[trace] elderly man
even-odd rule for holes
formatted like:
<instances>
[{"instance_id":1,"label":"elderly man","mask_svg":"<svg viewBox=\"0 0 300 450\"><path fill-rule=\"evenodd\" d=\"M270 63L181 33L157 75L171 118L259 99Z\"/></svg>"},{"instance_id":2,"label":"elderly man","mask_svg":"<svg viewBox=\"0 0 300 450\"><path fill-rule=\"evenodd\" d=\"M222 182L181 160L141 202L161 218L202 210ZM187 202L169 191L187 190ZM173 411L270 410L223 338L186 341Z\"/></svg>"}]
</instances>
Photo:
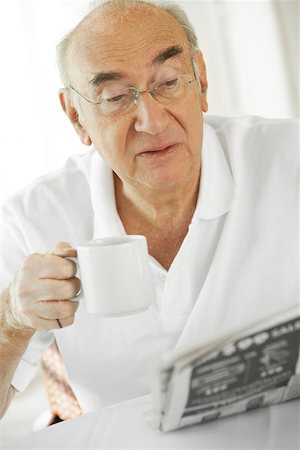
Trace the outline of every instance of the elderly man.
<instances>
[{"instance_id":1,"label":"elderly man","mask_svg":"<svg viewBox=\"0 0 300 450\"><path fill-rule=\"evenodd\" d=\"M207 87L205 64L190 23L180 7L140 1L111 0L94 9L58 46L58 58L64 87L59 94L61 104L83 144L93 147L83 156L70 158L63 169L39 179L6 202L3 208L0 327L0 413L4 414L15 392L25 389L32 378L44 350L55 340L65 366L68 380L82 411L86 412L149 392L151 375L165 351L190 345L206 345L237 333L245 327L285 310L297 302L297 189L297 128L293 121L264 120L259 118L229 119L210 117L203 124L203 112L207 111L206 91ZM147 236L155 300L151 308L139 314L107 319L89 317L83 303L71 301L80 289L75 264L66 258L75 255L78 242L93 238L127 233Z\"/></svg>"}]
</instances>

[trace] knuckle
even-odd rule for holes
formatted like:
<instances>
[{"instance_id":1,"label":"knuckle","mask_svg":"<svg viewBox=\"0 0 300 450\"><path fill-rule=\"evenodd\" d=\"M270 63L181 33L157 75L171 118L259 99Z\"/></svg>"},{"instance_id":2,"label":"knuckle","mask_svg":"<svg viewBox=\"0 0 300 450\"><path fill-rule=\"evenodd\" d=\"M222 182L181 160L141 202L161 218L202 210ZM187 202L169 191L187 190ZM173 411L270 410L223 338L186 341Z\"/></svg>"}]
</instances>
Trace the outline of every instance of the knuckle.
<instances>
[{"instance_id":1,"label":"knuckle","mask_svg":"<svg viewBox=\"0 0 300 450\"><path fill-rule=\"evenodd\" d=\"M30 311L27 304L23 303L24 302L19 302L17 306L17 309L19 313L26 317L26 316L29 317L30 315Z\"/></svg>"},{"instance_id":2,"label":"knuckle","mask_svg":"<svg viewBox=\"0 0 300 450\"><path fill-rule=\"evenodd\" d=\"M35 276L38 277L38 272L40 269L41 263L41 259L42 255L38 254L31 254L26 257L23 261L19 269L18 276L19 280L31 278Z\"/></svg>"},{"instance_id":3,"label":"knuckle","mask_svg":"<svg viewBox=\"0 0 300 450\"><path fill-rule=\"evenodd\" d=\"M27 298L29 296L30 292L30 290L29 285L24 282L21 282L17 284L16 289L16 297L19 299Z\"/></svg>"},{"instance_id":4,"label":"knuckle","mask_svg":"<svg viewBox=\"0 0 300 450\"><path fill-rule=\"evenodd\" d=\"M41 257L41 255L37 253L35 253L28 255L24 260L22 265L22 269L26 271L27 270L32 270L32 268L34 268L39 264Z\"/></svg>"},{"instance_id":5,"label":"knuckle","mask_svg":"<svg viewBox=\"0 0 300 450\"><path fill-rule=\"evenodd\" d=\"M32 299L34 290L34 287L32 283L25 278L20 278L17 282L14 287L13 292L13 297L15 300L15 304L19 306L19 308L27 306L28 302Z\"/></svg>"}]
</instances>

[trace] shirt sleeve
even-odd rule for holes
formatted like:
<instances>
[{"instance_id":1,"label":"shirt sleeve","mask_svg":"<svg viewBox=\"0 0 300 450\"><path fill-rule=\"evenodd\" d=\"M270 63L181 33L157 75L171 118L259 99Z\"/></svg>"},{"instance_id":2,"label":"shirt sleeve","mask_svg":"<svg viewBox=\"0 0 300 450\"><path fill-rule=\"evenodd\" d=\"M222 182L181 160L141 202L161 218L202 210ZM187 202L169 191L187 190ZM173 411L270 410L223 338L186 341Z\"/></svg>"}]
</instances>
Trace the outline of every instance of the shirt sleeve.
<instances>
[{"instance_id":1,"label":"shirt sleeve","mask_svg":"<svg viewBox=\"0 0 300 450\"><path fill-rule=\"evenodd\" d=\"M14 279L24 259L30 252L25 235L22 230L22 217L16 212L17 210L12 203L8 201L3 206L1 211L0 234L0 293L7 289ZM23 356L18 365L11 383L17 391L23 391L28 385L34 376L38 367L43 351L50 345L54 338L52 333L48 331L37 331L33 336Z\"/></svg>"},{"instance_id":2,"label":"shirt sleeve","mask_svg":"<svg viewBox=\"0 0 300 450\"><path fill-rule=\"evenodd\" d=\"M11 283L15 277L24 258L30 253L24 236L17 216L12 206L8 204L4 204L1 211L0 234L0 292L3 292Z\"/></svg>"}]
</instances>

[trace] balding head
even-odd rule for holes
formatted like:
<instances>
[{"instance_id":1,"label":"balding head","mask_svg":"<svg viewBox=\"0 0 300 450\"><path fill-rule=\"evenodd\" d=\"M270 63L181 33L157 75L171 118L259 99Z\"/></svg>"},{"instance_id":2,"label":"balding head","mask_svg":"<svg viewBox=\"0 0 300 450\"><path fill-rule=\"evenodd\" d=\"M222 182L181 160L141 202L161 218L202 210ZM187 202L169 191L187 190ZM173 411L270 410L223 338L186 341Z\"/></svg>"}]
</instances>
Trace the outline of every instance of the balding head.
<instances>
[{"instance_id":1,"label":"balding head","mask_svg":"<svg viewBox=\"0 0 300 450\"><path fill-rule=\"evenodd\" d=\"M101 37L110 36L113 41L114 39L113 35L118 36L120 26L138 26L134 19L139 17L139 23L143 20L145 31L147 27L147 12L156 15L158 23L162 14L169 14L182 30L186 37L187 42L191 50L197 48L197 39L194 30L185 13L180 6L173 2L168 2L136 0L106 0L94 2L95 8L86 16L82 20L57 46L57 61L62 82L66 86L70 85L70 76L71 72L70 67L79 54L79 51L88 53L93 50L93 42L101 40ZM144 9L145 14L141 13Z\"/></svg>"}]
</instances>

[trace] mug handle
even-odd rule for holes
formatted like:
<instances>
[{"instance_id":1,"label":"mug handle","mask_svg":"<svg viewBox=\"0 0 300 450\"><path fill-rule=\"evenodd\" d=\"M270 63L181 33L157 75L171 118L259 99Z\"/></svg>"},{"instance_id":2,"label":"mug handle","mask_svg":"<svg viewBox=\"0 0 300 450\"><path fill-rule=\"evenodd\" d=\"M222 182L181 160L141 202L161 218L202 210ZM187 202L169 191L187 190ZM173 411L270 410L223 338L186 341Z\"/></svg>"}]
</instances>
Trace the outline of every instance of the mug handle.
<instances>
[{"instance_id":1,"label":"mug handle","mask_svg":"<svg viewBox=\"0 0 300 450\"><path fill-rule=\"evenodd\" d=\"M77 268L76 276L78 276L80 274L78 261L77 257L67 257L65 258L75 263ZM75 297L71 298L70 301L78 301L83 299L83 295L82 290L81 288L78 293L77 293Z\"/></svg>"}]
</instances>

